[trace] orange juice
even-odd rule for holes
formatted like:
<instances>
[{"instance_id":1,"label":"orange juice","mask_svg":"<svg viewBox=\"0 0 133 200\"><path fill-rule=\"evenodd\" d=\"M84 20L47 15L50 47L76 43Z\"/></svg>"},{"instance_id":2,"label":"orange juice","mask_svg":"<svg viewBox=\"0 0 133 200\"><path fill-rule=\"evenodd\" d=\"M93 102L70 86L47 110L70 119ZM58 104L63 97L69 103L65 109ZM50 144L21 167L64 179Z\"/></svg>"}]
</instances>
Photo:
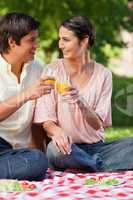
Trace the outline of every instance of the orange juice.
<instances>
[{"instance_id":1,"label":"orange juice","mask_svg":"<svg viewBox=\"0 0 133 200\"><path fill-rule=\"evenodd\" d=\"M63 94L68 91L69 91L70 85L68 83L62 82L57 82L56 84L56 88L58 92L58 93Z\"/></svg>"},{"instance_id":2,"label":"orange juice","mask_svg":"<svg viewBox=\"0 0 133 200\"><path fill-rule=\"evenodd\" d=\"M47 80L44 82L54 84L55 83L55 79L54 78L52 79L52 78Z\"/></svg>"}]
</instances>

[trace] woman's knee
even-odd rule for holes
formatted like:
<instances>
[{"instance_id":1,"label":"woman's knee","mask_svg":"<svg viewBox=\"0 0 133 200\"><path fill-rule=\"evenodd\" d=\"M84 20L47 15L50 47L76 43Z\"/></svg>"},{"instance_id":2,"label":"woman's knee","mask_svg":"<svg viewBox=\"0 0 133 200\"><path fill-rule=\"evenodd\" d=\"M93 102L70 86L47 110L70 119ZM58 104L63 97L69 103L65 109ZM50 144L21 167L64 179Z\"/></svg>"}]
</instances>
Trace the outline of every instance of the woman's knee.
<instances>
[{"instance_id":1,"label":"woman's knee","mask_svg":"<svg viewBox=\"0 0 133 200\"><path fill-rule=\"evenodd\" d=\"M48 144L46 152L46 154L48 158L49 159L61 156L62 154L57 148L52 141Z\"/></svg>"}]
</instances>

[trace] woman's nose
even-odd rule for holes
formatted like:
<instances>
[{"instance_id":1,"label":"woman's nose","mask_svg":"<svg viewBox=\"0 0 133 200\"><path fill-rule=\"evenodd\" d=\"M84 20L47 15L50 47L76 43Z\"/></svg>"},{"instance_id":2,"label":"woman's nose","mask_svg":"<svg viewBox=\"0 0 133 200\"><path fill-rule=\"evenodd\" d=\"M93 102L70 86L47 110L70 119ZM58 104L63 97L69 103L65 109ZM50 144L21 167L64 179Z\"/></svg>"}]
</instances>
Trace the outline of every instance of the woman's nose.
<instances>
[{"instance_id":1,"label":"woman's nose","mask_svg":"<svg viewBox=\"0 0 133 200\"><path fill-rule=\"evenodd\" d=\"M59 47L61 50L64 46L63 40L62 42L60 39L59 43Z\"/></svg>"}]
</instances>

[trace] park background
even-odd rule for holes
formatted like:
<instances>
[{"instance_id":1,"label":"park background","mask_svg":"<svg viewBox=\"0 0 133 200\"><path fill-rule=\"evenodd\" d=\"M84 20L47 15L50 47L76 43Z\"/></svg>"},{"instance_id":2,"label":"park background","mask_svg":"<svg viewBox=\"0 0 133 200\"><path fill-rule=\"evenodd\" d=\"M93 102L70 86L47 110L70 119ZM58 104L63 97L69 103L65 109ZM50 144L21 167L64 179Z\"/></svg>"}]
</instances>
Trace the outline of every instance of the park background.
<instances>
[{"instance_id":1,"label":"park background","mask_svg":"<svg viewBox=\"0 0 133 200\"><path fill-rule=\"evenodd\" d=\"M123 137L129 136L133 136L133 0L35 0L24 0L22 1L18 0L0 0L0 15L3 15L9 12L23 12L28 14L40 21L41 25L40 29L39 42L39 48L36 56L42 63L46 64L52 61L57 58L59 54L58 47L58 29L60 22L70 16L77 15L81 15L88 16L94 24L96 28L96 44L92 51L92 57L96 59L96 61L102 63L112 71L113 75L113 83L112 106L112 127L106 130L106 139L109 140L117 139Z\"/></svg>"}]
</instances>

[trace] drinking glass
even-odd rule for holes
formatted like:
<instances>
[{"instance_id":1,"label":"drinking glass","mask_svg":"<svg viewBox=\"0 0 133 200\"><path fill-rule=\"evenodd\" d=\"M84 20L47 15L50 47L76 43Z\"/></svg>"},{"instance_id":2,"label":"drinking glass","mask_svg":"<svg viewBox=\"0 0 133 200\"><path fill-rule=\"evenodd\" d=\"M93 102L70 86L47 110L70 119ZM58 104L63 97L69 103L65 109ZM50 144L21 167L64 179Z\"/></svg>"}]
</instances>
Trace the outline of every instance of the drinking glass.
<instances>
[{"instance_id":1,"label":"drinking glass","mask_svg":"<svg viewBox=\"0 0 133 200\"><path fill-rule=\"evenodd\" d=\"M50 77L46 82L48 83L55 84L55 77L56 79L55 74L55 70L53 68L47 67L45 71L45 75L49 76Z\"/></svg>"}]
</instances>

